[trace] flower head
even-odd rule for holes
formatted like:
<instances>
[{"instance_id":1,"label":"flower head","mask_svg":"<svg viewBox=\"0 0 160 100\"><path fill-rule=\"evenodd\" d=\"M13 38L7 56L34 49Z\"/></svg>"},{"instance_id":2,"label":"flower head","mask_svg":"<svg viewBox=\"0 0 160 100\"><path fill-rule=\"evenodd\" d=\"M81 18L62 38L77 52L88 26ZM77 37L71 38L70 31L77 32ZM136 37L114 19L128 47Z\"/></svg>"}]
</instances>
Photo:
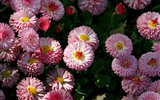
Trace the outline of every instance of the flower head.
<instances>
[{"instance_id":1,"label":"flower head","mask_svg":"<svg viewBox=\"0 0 160 100\"><path fill-rule=\"evenodd\" d=\"M5 96L2 90L0 90L0 100L5 100Z\"/></svg>"},{"instance_id":2,"label":"flower head","mask_svg":"<svg viewBox=\"0 0 160 100\"><path fill-rule=\"evenodd\" d=\"M137 96L131 95L133 94L128 94L127 96L123 96L121 100L137 100Z\"/></svg>"},{"instance_id":3,"label":"flower head","mask_svg":"<svg viewBox=\"0 0 160 100\"><path fill-rule=\"evenodd\" d=\"M14 43L15 39L15 34L12 29L8 24L4 23L0 23L0 50L5 50L10 48L10 46L11 48Z\"/></svg>"},{"instance_id":4,"label":"flower head","mask_svg":"<svg viewBox=\"0 0 160 100\"><path fill-rule=\"evenodd\" d=\"M98 48L99 42L97 35L94 31L94 30L87 26L82 26L74 28L72 31L70 31L68 38L68 43L77 42L78 41L82 41L90 45L91 47L92 45L93 50L96 50Z\"/></svg>"},{"instance_id":5,"label":"flower head","mask_svg":"<svg viewBox=\"0 0 160 100\"><path fill-rule=\"evenodd\" d=\"M138 95L142 93L147 90L147 88L150 84L151 83L151 79L147 76L141 74L137 72L137 73L131 76L123 78L121 83L122 87L123 90L127 93L134 95Z\"/></svg>"},{"instance_id":6,"label":"flower head","mask_svg":"<svg viewBox=\"0 0 160 100\"><path fill-rule=\"evenodd\" d=\"M135 74L137 70L138 66L137 68L137 60L134 56L130 55L126 55L128 56L117 57L119 58L114 58L112 62L112 69L114 72L116 74L122 77L131 76Z\"/></svg>"},{"instance_id":7,"label":"flower head","mask_svg":"<svg viewBox=\"0 0 160 100\"><path fill-rule=\"evenodd\" d=\"M17 33L18 31L24 28L29 28L27 27L32 28L34 28L32 29L38 30L39 25L38 20L36 17L30 10L26 9L24 10L20 10L11 15L9 22L10 24Z\"/></svg>"},{"instance_id":8,"label":"flower head","mask_svg":"<svg viewBox=\"0 0 160 100\"><path fill-rule=\"evenodd\" d=\"M24 51L31 52L32 52L37 49L37 48L39 45L39 37L36 31L31 28L23 28L25 29L21 29L21 31L19 31L20 42L21 46L22 47Z\"/></svg>"},{"instance_id":9,"label":"flower head","mask_svg":"<svg viewBox=\"0 0 160 100\"><path fill-rule=\"evenodd\" d=\"M34 53L30 53L26 52L25 53L20 56L22 57L18 60L17 65L18 63L18 68L26 75L31 75L36 76L42 74L44 70L44 64L40 60L36 58Z\"/></svg>"},{"instance_id":10,"label":"flower head","mask_svg":"<svg viewBox=\"0 0 160 100\"><path fill-rule=\"evenodd\" d=\"M160 14L156 12L146 12L144 13L138 17L137 21L137 25L138 31L139 32L141 36L145 37L147 39L152 40L156 40L160 39L160 20L159 22L160 18Z\"/></svg>"},{"instance_id":11,"label":"flower head","mask_svg":"<svg viewBox=\"0 0 160 100\"><path fill-rule=\"evenodd\" d=\"M20 42L18 38L16 38L12 47L6 50L0 50L0 60L4 59L4 61L8 61L9 62L13 61L17 59L20 53L21 47L20 46Z\"/></svg>"},{"instance_id":12,"label":"flower head","mask_svg":"<svg viewBox=\"0 0 160 100\"><path fill-rule=\"evenodd\" d=\"M160 52L160 42L154 42L152 48L152 50L156 52Z\"/></svg>"},{"instance_id":13,"label":"flower head","mask_svg":"<svg viewBox=\"0 0 160 100\"><path fill-rule=\"evenodd\" d=\"M20 76L17 69L12 69L7 66L5 65L7 64L0 64L0 81L2 81L2 87L7 87L12 88L19 80L19 76Z\"/></svg>"},{"instance_id":14,"label":"flower head","mask_svg":"<svg viewBox=\"0 0 160 100\"><path fill-rule=\"evenodd\" d=\"M105 10L107 6L108 2L107 0L78 0L78 4L79 8L83 11L88 11L94 15L98 15L102 14Z\"/></svg>"},{"instance_id":15,"label":"flower head","mask_svg":"<svg viewBox=\"0 0 160 100\"><path fill-rule=\"evenodd\" d=\"M91 46L83 42L75 42L71 43L66 47L64 51L64 55L63 59L67 66L72 69L77 70L84 70L91 66L92 63L94 59L94 53Z\"/></svg>"},{"instance_id":16,"label":"flower head","mask_svg":"<svg viewBox=\"0 0 160 100\"><path fill-rule=\"evenodd\" d=\"M131 8L136 10L140 10L145 8L146 6L150 4L152 0L123 0L123 2L129 6Z\"/></svg>"},{"instance_id":17,"label":"flower head","mask_svg":"<svg viewBox=\"0 0 160 100\"><path fill-rule=\"evenodd\" d=\"M126 36L127 35L116 33L118 34L114 34L109 37L108 38L105 43L106 51L110 53L111 56L116 57L121 57L122 56L131 54L131 53L133 49L133 45L131 39Z\"/></svg>"},{"instance_id":18,"label":"flower head","mask_svg":"<svg viewBox=\"0 0 160 100\"><path fill-rule=\"evenodd\" d=\"M149 91L142 93L138 98L137 100L160 100L160 95L159 94L152 91Z\"/></svg>"},{"instance_id":19,"label":"flower head","mask_svg":"<svg viewBox=\"0 0 160 100\"><path fill-rule=\"evenodd\" d=\"M73 100L73 98L71 94L69 92L62 89L58 90L54 90L50 91L47 93L45 95L42 100Z\"/></svg>"},{"instance_id":20,"label":"flower head","mask_svg":"<svg viewBox=\"0 0 160 100\"><path fill-rule=\"evenodd\" d=\"M34 13L34 14L38 14L39 12L39 11L41 4L41 0L10 0L12 9L14 9L16 11L27 9L28 9Z\"/></svg>"},{"instance_id":21,"label":"flower head","mask_svg":"<svg viewBox=\"0 0 160 100\"><path fill-rule=\"evenodd\" d=\"M40 11L44 17L45 16L49 18L49 19L53 19L54 21L58 21L63 17L64 13L65 12L64 7L60 0L42 0L42 3Z\"/></svg>"},{"instance_id":22,"label":"flower head","mask_svg":"<svg viewBox=\"0 0 160 100\"><path fill-rule=\"evenodd\" d=\"M148 91L153 91L160 94L160 80L158 80L153 82L152 82L148 88Z\"/></svg>"},{"instance_id":23,"label":"flower head","mask_svg":"<svg viewBox=\"0 0 160 100\"><path fill-rule=\"evenodd\" d=\"M43 38L44 37L40 38L40 46L36 51L38 58L39 59L45 63L48 64L58 64L61 60L63 56L63 51L61 47L60 43L52 38L49 37Z\"/></svg>"},{"instance_id":24,"label":"flower head","mask_svg":"<svg viewBox=\"0 0 160 100\"><path fill-rule=\"evenodd\" d=\"M10 0L0 0L0 1L3 5L10 6L12 6L10 4Z\"/></svg>"},{"instance_id":25,"label":"flower head","mask_svg":"<svg viewBox=\"0 0 160 100\"><path fill-rule=\"evenodd\" d=\"M49 29L51 20L47 19L49 18L45 16L41 16L38 20L40 24L40 27L39 28L44 31L47 31Z\"/></svg>"},{"instance_id":26,"label":"flower head","mask_svg":"<svg viewBox=\"0 0 160 100\"><path fill-rule=\"evenodd\" d=\"M142 74L151 76L155 76L160 75L160 67L159 69L160 65L160 54L157 52L148 52L146 53L141 55L141 56L138 61L139 70Z\"/></svg>"},{"instance_id":27,"label":"flower head","mask_svg":"<svg viewBox=\"0 0 160 100\"><path fill-rule=\"evenodd\" d=\"M17 88L16 93L17 91L17 94L18 100L41 100L45 93L45 87L44 87L42 82L38 79L34 77L28 77L22 80L21 81L18 85Z\"/></svg>"},{"instance_id":28,"label":"flower head","mask_svg":"<svg viewBox=\"0 0 160 100\"><path fill-rule=\"evenodd\" d=\"M122 2L121 2L116 6L116 10L117 14L121 15L125 13L126 11L126 9Z\"/></svg>"},{"instance_id":29,"label":"flower head","mask_svg":"<svg viewBox=\"0 0 160 100\"><path fill-rule=\"evenodd\" d=\"M74 84L74 78L72 74L65 69L63 68L57 68L49 72L48 76L47 74L46 82L49 87L53 89L51 90L59 89L63 89L67 91L71 92L72 88L73 90Z\"/></svg>"}]
</instances>

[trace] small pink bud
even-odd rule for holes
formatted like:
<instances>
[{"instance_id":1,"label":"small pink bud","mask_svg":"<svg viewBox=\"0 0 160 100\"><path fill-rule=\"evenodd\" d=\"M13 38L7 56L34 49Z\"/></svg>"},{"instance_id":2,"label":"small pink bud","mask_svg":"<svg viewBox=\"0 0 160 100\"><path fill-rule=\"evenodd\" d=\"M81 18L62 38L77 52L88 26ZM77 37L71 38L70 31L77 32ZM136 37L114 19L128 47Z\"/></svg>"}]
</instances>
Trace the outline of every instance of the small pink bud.
<instances>
[{"instance_id":1,"label":"small pink bud","mask_svg":"<svg viewBox=\"0 0 160 100\"><path fill-rule=\"evenodd\" d=\"M62 32L63 28L63 24L59 24L55 26L55 31L58 33Z\"/></svg>"},{"instance_id":2,"label":"small pink bud","mask_svg":"<svg viewBox=\"0 0 160 100\"><path fill-rule=\"evenodd\" d=\"M75 12L75 8L73 6L70 6L66 7L66 13L69 15L73 15Z\"/></svg>"},{"instance_id":3,"label":"small pink bud","mask_svg":"<svg viewBox=\"0 0 160 100\"><path fill-rule=\"evenodd\" d=\"M52 22L47 18L49 17L43 16L42 16L38 19L40 24L40 29L44 31L47 31L48 30L50 26L50 22Z\"/></svg>"},{"instance_id":4,"label":"small pink bud","mask_svg":"<svg viewBox=\"0 0 160 100\"><path fill-rule=\"evenodd\" d=\"M126 9L124 5L120 2L116 7L116 10L117 14L121 15L125 13L126 11Z\"/></svg>"}]
</instances>

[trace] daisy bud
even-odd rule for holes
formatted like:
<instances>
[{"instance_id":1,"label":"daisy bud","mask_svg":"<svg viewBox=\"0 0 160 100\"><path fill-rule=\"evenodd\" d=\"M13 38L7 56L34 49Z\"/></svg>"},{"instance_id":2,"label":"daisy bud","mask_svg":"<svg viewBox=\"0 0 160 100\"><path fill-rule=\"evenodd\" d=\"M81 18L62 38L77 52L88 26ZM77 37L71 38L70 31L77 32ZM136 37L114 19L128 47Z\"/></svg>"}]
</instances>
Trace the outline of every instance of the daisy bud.
<instances>
[{"instance_id":1,"label":"daisy bud","mask_svg":"<svg viewBox=\"0 0 160 100\"><path fill-rule=\"evenodd\" d=\"M121 15L125 13L126 11L126 9L124 5L120 2L116 7L116 10L117 14Z\"/></svg>"},{"instance_id":2,"label":"daisy bud","mask_svg":"<svg viewBox=\"0 0 160 100\"><path fill-rule=\"evenodd\" d=\"M58 33L62 32L62 31L64 27L63 26L65 25L61 24L59 24L55 26L55 31Z\"/></svg>"},{"instance_id":3,"label":"daisy bud","mask_svg":"<svg viewBox=\"0 0 160 100\"><path fill-rule=\"evenodd\" d=\"M40 24L40 25L39 29L45 31L47 31L48 30L50 26L50 22L51 22L48 17L44 16L41 16L38 20Z\"/></svg>"},{"instance_id":4,"label":"daisy bud","mask_svg":"<svg viewBox=\"0 0 160 100\"><path fill-rule=\"evenodd\" d=\"M75 13L75 9L74 6L70 6L66 7L66 13L69 15L73 15Z\"/></svg>"}]
</instances>

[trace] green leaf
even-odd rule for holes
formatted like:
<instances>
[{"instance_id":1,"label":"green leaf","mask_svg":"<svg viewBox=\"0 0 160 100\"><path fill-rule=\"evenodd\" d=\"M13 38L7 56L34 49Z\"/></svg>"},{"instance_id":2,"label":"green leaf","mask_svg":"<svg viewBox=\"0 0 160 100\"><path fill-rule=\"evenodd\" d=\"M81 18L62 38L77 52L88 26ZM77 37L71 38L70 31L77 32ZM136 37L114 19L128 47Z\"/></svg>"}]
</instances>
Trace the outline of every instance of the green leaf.
<instances>
[{"instance_id":1,"label":"green leaf","mask_svg":"<svg viewBox=\"0 0 160 100\"><path fill-rule=\"evenodd\" d=\"M80 23L83 25L91 25L93 18L92 14L90 12L86 11L82 13L81 13L79 17L80 17Z\"/></svg>"},{"instance_id":2,"label":"green leaf","mask_svg":"<svg viewBox=\"0 0 160 100\"><path fill-rule=\"evenodd\" d=\"M96 82L94 83L98 86L97 87L101 88L106 87L110 84L111 80L111 78L110 77L106 75L99 74L95 76L96 78Z\"/></svg>"},{"instance_id":3,"label":"green leaf","mask_svg":"<svg viewBox=\"0 0 160 100\"><path fill-rule=\"evenodd\" d=\"M160 5L156 5L156 6L151 9L158 12L160 12Z\"/></svg>"},{"instance_id":4,"label":"green leaf","mask_svg":"<svg viewBox=\"0 0 160 100\"><path fill-rule=\"evenodd\" d=\"M77 93L83 95L87 95L82 89L80 84L78 84L78 86L76 90Z\"/></svg>"},{"instance_id":5,"label":"green leaf","mask_svg":"<svg viewBox=\"0 0 160 100\"><path fill-rule=\"evenodd\" d=\"M126 26L126 20L124 23L120 23L119 25L120 27L113 29L110 31L110 34L121 33L123 33L124 35L125 31L124 30Z\"/></svg>"},{"instance_id":6,"label":"green leaf","mask_svg":"<svg viewBox=\"0 0 160 100\"><path fill-rule=\"evenodd\" d=\"M113 91L116 89L117 84L115 79L111 79L110 82L110 84L106 86L108 90Z\"/></svg>"},{"instance_id":7,"label":"green leaf","mask_svg":"<svg viewBox=\"0 0 160 100\"><path fill-rule=\"evenodd\" d=\"M80 94L76 93L74 95L74 100L84 100L85 98L86 97Z\"/></svg>"},{"instance_id":8,"label":"green leaf","mask_svg":"<svg viewBox=\"0 0 160 100\"><path fill-rule=\"evenodd\" d=\"M90 73L97 74L101 71L104 70L104 65L105 65L103 60L105 59L100 58L96 58L93 63L91 67L90 66L90 70L91 68Z\"/></svg>"}]
</instances>

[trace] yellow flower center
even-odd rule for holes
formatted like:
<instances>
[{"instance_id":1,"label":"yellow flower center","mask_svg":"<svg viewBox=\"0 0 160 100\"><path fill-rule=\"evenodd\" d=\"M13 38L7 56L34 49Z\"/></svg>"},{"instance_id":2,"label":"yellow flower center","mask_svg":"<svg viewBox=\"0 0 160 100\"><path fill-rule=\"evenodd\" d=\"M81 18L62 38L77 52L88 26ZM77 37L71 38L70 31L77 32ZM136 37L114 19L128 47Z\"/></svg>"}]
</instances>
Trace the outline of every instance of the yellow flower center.
<instances>
[{"instance_id":1,"label":"yellow flower center","mask_svg":"<svg viewBox=\"0 0 160 100\"><path fill-rule=\"evenodd\" d=\"M31 58L27 60L27 62L32 64L36 62L36 59L35 58Z\"/></svg>"},{"instance_id":2,"label":"yellow flower center","mask_svg":"<svg viewBox=\"0 0 160 100\"><path fill-rule=\"evenodd\" d=\"M58 76L57 75L56 79L59 83L63 83L64 81L64 79L62 77Z\"/></svg>"},{"instance_id":3,"label":"yellow flower center","mask_svg":"<svg viewBox=\"0 0 160 100\"><path fill-rule=\"evenodd\" d=\"M157 60L154 58L150 58L152 59L149 59L147 64L150 66L156 66L157 64Z\"/></svg>"},{"instance_id":4,"label":"yellow flower center","mask_svg":"<svg viewBox=\"0 0 160 100\"><path fill-rule=\"evenodd\" d=\"M89 36L83 33L79 35L80 40L84 41L88 41L89 40Z\"/></svg>"},{"instance_id":5,"label":"yellow flower center","mask_svg":"<svg viewBox=\"0 0 160 100\"><path fill-rule=\"evenodd\" d=\"M123 43L120 41L116 43L116 48L121 49L123 48Z\"/></svg>"},{"instance_id":6,"label":"yellow flower center","mask_svg":"<svg viewBox=\"0 0 160 100\"><path fill-rule=\"evenodd\" d=\"M33 86L28 86L27 88L30 93L34 96L38 95L37 94L36 88Z\"/></svg>"},{"instance_id":7,"label":"yellow flower center","mask_svg":"<svg viewBox=\"0 0 160 100\"><path fill-rule=\"evenodd\" d=\"M11 75L12 71L11 73L11 70L7 70L5 71L1 74L3 79L4 78L5 78Z\"/></svg>"},{"instance_id":8,"label":"yellow flower center","mask_svg":"<svg viewBox=\"0 0 160 100\"><path fill-rule=\"evenodd\" d=\"M75 51L74 53L74 57L79 60L81 60L83 56L83 55L82 51Z\"/></svg>"},{"instance_id":9,"label":"yellow flower center","mask_svg":"<svg viewBox=\"0 0 160 100\"><path fill-rule=\"evenodd\" d=\"M140 78L137 76L136 75L133 79L134 81L139 82L140 82Z\"/></svg>"},{"instance_id":10,"label":"yellow flower center","mask_svg":"<svg viewBox=\"0 0 160 100\"><path fill-rule=\"evenodd\" d=\"M41 48L41 51L44 53L48 53L49 51L53 51L53 48L51 46L47 45L43 45Z\"/></svg>"},{"instance_id":11,"label":"yellow flower center","mask_svg":"<svg viewBox=\"0 0 160 100\"><path fill-rule=\"evenodd\" d=\"M20 22L25 22L29 21L30 18L26 16L20 18Z\"/></svg>"},{"instance_id":12,"label":"yellow flower center","mask_svg":"<svg viewBox=\"0 0 160 100\"><path fill-rule=\"evenodd\" d=\"M154 18L156 19L150 20L148 24L150 25L148 26L155 27L158 25L158 18Z\"/></svg>"}]
</instances>

